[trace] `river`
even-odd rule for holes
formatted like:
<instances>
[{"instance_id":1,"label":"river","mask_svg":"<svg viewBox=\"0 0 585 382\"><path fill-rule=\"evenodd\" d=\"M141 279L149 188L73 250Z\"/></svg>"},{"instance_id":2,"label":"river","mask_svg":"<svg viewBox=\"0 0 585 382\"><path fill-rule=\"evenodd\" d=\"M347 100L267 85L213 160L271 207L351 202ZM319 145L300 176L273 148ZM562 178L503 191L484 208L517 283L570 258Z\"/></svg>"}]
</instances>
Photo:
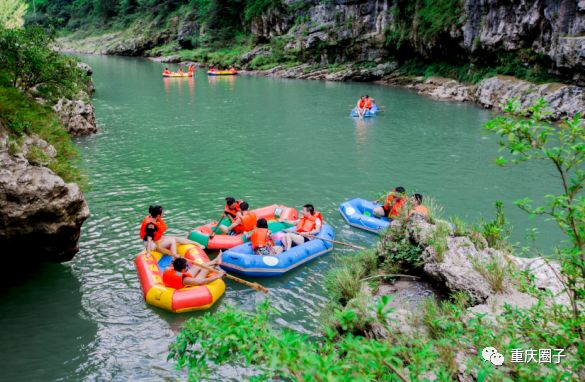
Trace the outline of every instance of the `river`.
<instances>
[{"instance_id":1,"label":"river","mask_svg":"<svg viewBox=\"0 0 585 382\"><path fill-rule=\"evenodd\" d=\"M83 225L80 251L71 263L41 267L29 281L2 289L0 306L1 380L47 381L114 380L178 380L186 375L166 360L168 344L173 340L183 321L200 313L174 315L145 305L132 261L142 247L136 231L150 204L163 204L171 233L184 236L189 229L220 216L225 195L247 200L253 208L277 202L296 207L312 202L336 229L337 239L370 246L377 239L372 235L347 227L336 208L340 202L353 197L374 198L378 193L398 185L435 197L445 208L445 215L457 215L476 223L481 217L492 218L494 200L504 200L509 219L515 227L513 241L522 241L527 227L537 227L541 233L538 244L548 251L561 237L552 224L529 219L511 201L527 196L538 199L553 188L552 170L532 165L502 169L492 163L498 152L495 138L480 128L491 117L488 112L468 104L446 103L425 98L406 90L361 83L338 83L277 79L243 75L236 78L209 78L200 70L194 79L161 79L162 64L140 59L83 55L82 59L93 67L96 90L94 101L100 132L95 136L77 140L92 189L86 195L92 215ZM275 324L312 334L319 325L319 312L326 300L322 284L325 273L341 256L352 256L352 250L338 246L334 252L283 277L260 281L271 289L270 300L281 313ZM229 280L227 292L216 308L228 303L251 311L264 297ZM376 98L386 111L374 119L359 121L347 116L357 96L366 93ZM223 376L237 379L237 371L228 369Z\"/></svg>"}]
</instances>

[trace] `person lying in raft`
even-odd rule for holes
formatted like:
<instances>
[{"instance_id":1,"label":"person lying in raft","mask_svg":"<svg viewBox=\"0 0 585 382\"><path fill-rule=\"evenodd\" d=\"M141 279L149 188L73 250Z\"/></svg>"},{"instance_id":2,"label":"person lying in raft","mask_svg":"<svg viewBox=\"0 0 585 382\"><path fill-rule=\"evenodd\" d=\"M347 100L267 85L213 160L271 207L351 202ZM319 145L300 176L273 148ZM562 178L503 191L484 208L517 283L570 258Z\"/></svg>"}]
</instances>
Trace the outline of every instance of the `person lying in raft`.
<instances>
[{"instance_id":1,"label":"person lying in raft","mask_svg":"<svg viewBox=\"0 0 585 382\"><path fill-rule=\"evenodd\" d=\"M224 234L232 234L238 235L252 230L256 227L257 219L256 215L249 211L249 206L247 202L243 201L244 202L239 203L240 210L240 214L233 220L231 225L227 227L223 225L220 225L219 228Z\"/></svg>"},{"instance_id":2,"label":"person lying in raft","mask_svg":"<svg viewBox=\"0 0 585 382\"><path fill-rule=\"evenodd\" d=\"M417 214L421 216L426 217L428 216L428 210L426 206L422 205L423 198L422 194L418 193L416 193L411 196L410 202L411 201L412 208L409 213L409 217L413 215L413 214Z\"/></svg>"},{"instance_id":3,"label":"person lying in raft","mask_svg":"<svg viewBox=\"0 0 585 382\"><path fill-rule=\"evenodd\" d=\"M170 256L177 257L177 244L191 244L201 246L200 244L185 238L164 235L167 229L167 226L163 219L164 213L162 206L156 205L151 205L149 208L149 215L145 217L141 225L140 232L140 238L144 241L147 254L151 255L150 251L155 250L159 252Z\"/></svg>"},{"instance_id":4,"label":"person lying in raft","mask_svg":"<svg viewBox=\"0 0 585 382\"><path fill-rule=\"evenodd\" d=\"M163 72L163 75L170 75L172 72L167 68L165 68Z\"/></svg>"},{"instance_id":5,"label":"person lying in raft","mask_svg":"<svg viewBox=\"0 0 585 382\"><path fill-rule=\"evenodd\" d=\"M382 217L395 218L399 216L402 209L408 200L408 197L406 196L404 187L398 186L391 192L385 196L384 204L373 209L373 214L377 217ZM376 203L383 199L384 197L375 201Z\"/></svg>"},{"instance_id":6,"label":"person lying in raft","mask_svg":"<svg viewBox=\"0 0 585 382\"><path fill-rule=\"evenodd\" d=\"M303 206L301 218L295 221L280 220L288 224L296 225L296 232L286 232L283 236L282 241L285 252L295 245L300 245L311 240L313 238L305 235L317 235L320 231L322 226L323 220L320 212L316 212L314 206L311 204L307 204Z\"/></svg>"},{"instance_id":7,"label":"person lying in raft","mask_svg":"<svg viewBox=\"0 0 585 382\"><path fill-rule=\"evenodd\" d=\"M180 289L186 286L197 286L207 284L224 276L226 272L218 270L211 276L209 276L209 271L205 269L197 267L195 264L189 269L188 262L185 258L180 257L174 259L171 265L164 271L162 279L165 286L171 288ZM218 257L212 261L202 264L209 266L219 266L221 263L221 255L218 255Z\"/></svg>"},{"instance_id":8,"label":"person lying in raft","mask_svg":"<svg viewBox=\"0 0 585 382\"><path fill-rule=\"evenodd\" d=\"M257 220L256 228L252 231L247 233L246 237L251 241L253 250L255 255L276 255L282 252L283 248L280 246L276 246L271 238L272 232L268 228L268 224L266 219L262 218Z\"/></svg>"},{"instance_id":9,"label":"person lying in raft","mask_svg":"<svg viewBox=\"0 0 585 382\"><path fill-rule=\"evenodd\" d=\"M356 109L359 117L363 117L367 109L366 108L366 100L365 96L361 95L356 105Z\"/></svg>"}]
</instances>

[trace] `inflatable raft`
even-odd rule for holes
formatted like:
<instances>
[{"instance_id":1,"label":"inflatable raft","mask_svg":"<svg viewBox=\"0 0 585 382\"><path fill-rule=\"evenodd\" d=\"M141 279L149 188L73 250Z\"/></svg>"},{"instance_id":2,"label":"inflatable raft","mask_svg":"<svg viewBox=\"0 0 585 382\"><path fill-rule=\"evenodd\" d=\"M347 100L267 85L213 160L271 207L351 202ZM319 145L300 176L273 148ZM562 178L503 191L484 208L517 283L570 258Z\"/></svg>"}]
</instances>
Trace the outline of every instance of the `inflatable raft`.
<instances>
[{"instance_id":1,"label":"inflatable raft","mask_svg":"<svg viewBox=\"0 0 585 382\"><path fill-rule=\"evenodd\" d=\"M180 73L172 72L174 73L166 74L162 74L163 77L193 77L193 73Z\"/></svg>"},{"instance_id":2,"label":"inflatable raft","mask_svg":"<svg viewBox=\"0 0 585 382\"><path fill-rule=\"evenodd\" d=\"M390 225L390 221L387 217L379 218L374 216L373 212L374 208L378 207L379 205L367 200L359 198L356 198L345 202L340 205L339 209L342 215L349 225L358 228L375 233L381 233L387 229Z\"/></svg>"},{"instance_id":3,"label":"inflatable raft","mask_svg":"<svg viewBox=\"0 0 585 382\"><path fill-rule=\"evenodd\" d=\"M316 238L303 244L293 247L289 250L274 256L270 256L254 255L251 243L247 243L231 249L223 253L221 267L228 271L244 275L258 277L271 277L281 275L333 250L333 244L329 242ZM328 225L323 225L321 231L317 236L328 239L334 239L334 228ZM279 238L283 235L280 233L272 236L276 244L281 245Z\"/></svg>"},{"instance_id":4,"label":"inflatable raft","mask_svg":"<svg viewBox=\"0 0 585 382\"><path fill-rule=\"evenodd\" d=\"M145 301L149 304L176 313L207 309L211 307L224 293L225 289L225 282L221 279L215 280L208 284L199 286L189 286L178 290L171 288L165 286L162 280L162 275L165 270L171 263L172 257L151 250L151 258L144 252L140 253L135 260L135 264L143 292ZM192 245L178 245L177 253L194 262L207 262L209 259L203 250L199 247Z\"/></svg>"},{"instance_id":5,"label":"inflatable raft","mask_svg":"<svg viewBox=\"0 0 585 382\"><path fill-rule=\"evenodd\" d=\"M188 239L199 243L209 250L225 250L243 244L245 240L244 234L238 235L228 235L222 234L218 227L216 231L217 222L212 222L196 228L188 235ZM290 225L278 221L278 219L295 220L299 217L296 209L287 207L283 205L271 205L250 211L256 215L257 219L264 218L268 221L269 229L274 233L290 227ZM231 225L231 221L226 217L219 223L226 226ZM212 237L210 236L214 232L219 232Z\"/></svg>"},{"instance_id":6,"label":"inflatable raft","mask_svg":"<svg viewBox=\"0 0 585 382\"><path fill-rule=\"evenodd\" d=\"M236 75L238 74L237 70L225 70L221 71L215 70L210 70L207 72L209 76L231 76Z\"/></svg>"},{"instance_id":7,"label":"inflatable raft","mask_svg":"<svg viewBox=\"0 0 585 382\"><path fill-rule=\"evenodd\" d=\"M374 104L371 109L365 111L367 112L364 113L364 117L371 117L376 116L379 110L379 106L378 108L377 104ZM351 112L351 116L354 117L359 117L359 115L356 107Z\"/></svg>"}]
</instances>

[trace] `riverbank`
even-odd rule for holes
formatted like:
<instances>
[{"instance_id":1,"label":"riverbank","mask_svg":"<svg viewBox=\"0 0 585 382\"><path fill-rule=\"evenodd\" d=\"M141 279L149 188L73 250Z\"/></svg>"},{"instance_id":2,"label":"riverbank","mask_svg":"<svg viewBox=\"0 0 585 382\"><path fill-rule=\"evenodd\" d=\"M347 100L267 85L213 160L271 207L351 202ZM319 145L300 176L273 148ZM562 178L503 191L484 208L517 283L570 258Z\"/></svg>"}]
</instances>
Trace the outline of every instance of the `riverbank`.
<instances>
[{"instance_id":1,"label":"riverbank","mask_svg":"<svg viewBox=\"0 0 585 382\"><path fill-rule=\"evenodd\" d=\"M61 262L71 260L77 252L81 226L90 213L81 191L87 184L79 166L79 155L71 137L93 134L97 131L93 107L90 102L90 95L93 91L90 67L73 59L61 56L48 48L50 41L40 29L28 29L14 32L4 31L0 35L5 50L3 58L11 64L0 69L0 187L0 213L3 217L0 222L0 243L10 254L27 253L33 262ZM6 262L11 263L22 260L20 256L7 256Z\"/></svg>"}]
</instances>

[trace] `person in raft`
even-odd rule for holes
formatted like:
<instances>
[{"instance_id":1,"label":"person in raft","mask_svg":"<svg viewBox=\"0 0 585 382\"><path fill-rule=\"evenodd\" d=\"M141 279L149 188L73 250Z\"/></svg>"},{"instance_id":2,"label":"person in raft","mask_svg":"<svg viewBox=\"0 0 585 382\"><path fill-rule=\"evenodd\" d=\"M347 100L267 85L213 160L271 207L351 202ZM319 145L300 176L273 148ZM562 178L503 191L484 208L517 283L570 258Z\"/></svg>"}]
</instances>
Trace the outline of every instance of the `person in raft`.
<instances>
[{"instance_id":1,"label":"person in raft","mask_svg":"<svg viewBox=\"0 0 585 382\"><path fill-rule=\"evenodd\" d=\"M209 276L210 271L199 267L195 264L189 270L187 259L180 257L174 259L171 265L164 271L162 279L165 286L170 288L179 289L188 286L197 286L207 284L224 276L226 272L218 270ZM221 254L217 258L212 261L202 264L209 266L217 266L221 264Z\"/></svg>"},{"instance_id":2,"label":"person in raft","mask_svg":"<svg viewBox=\"0 0 585 382\"><path fill-rule=\"evenodd\" d=\"M246 237L251 241L253 250L255 255L276 255L282 252L283 248L280 246L276 246L271 238L272 232L268 228L268 224L266 219L260 217L256 224L256 228L252 231L247 233Z\"/></svg>"},{"instance_id":3,"label":"person in raft","mask_svg":"<svg viewBox=\"0 0 585 382\"><path fill-rule=\"evenodd\" d=\"M164 75L170 75L171 73L171 72L168 68L168 67L164 69L163 74Z\"/></svg>"},{"instance_id":4,"label":"person in raft","mask_svg":"<svg viewBox=\"0 0 585 382\"><path fill-rule=\"evenodd\" d=\"M363 117L366 111L366 100L365 96L361 95L356 105L356 109L359 117Z\"/></svg>"},{"instance_id":5,"label":"person in raft","mask_svg":"<svg viewBox=\"0 0 585 382\"><path fill-rule=\"evenodd\" d=\"M224 208L224 215L228 217L232 222L236 219L242 215L240 204L243 202L239 201L236 201L235 197L229 196L225 198L226 202L226 204Z\"/></svg>"},{"instance_id":6,"label":"person in raft","mask_svg":"<svg viewBox=\"0 0 585 382\"><path fill-rule=\"evenodd\" d=\"M414 214L417 214L427 218L428 214L428 210L426 206L422 205L423 198L422 194L418 193L416 193L411 196L410 202L411 201L412 208L409 213L409 217Z\"/></svg>"},{"instance_id":7,"label":"person in raft","mask_svg":"<svg viewBox=\"0 0 585 382\"><path fill-rule=\"evenodd\" d=\"M214 66L212 65L210 66L208 71L211 72L215 72L216 70Z\"/></svg>"},{"instance_id":8,"label":"person in raft","mask_svg":"<svg viewBox=\"0 0 585 382\"><path fill-rule=\"evenodd\" d=\"M405 193L405 187L399 186L387 195L375 201L376 203L385 198L384 204L373 209L373 214L377 217L387 217L392 219L398 217L403 207L408 200L408 198Z\"/></svg>"},{"instance_id":9,"label":"person in raft","mask_svg":"<svg viewBox=\"0 0 585 382\"><path fill-rule=\"evenodd\" d=\"M191 63L188 67L188 73L192 75L193 75L194 71L194 65L192 64Z\"/></svg>"},{"instance_id":10,"label":"person in raft","mask_svg":"<svg viewBox=\"0 0 585 382\"><path fill-rule=\"evenodd\" d=\"M238 235L252 230L256 227L257 219L256 215L249 211L249 206L247 202L244 201L240 203L239 202L240 214L233 220L231 225L227 227L223 225L220 225L220 230L225 234L234 234Z\"/></svg>"},{"instance_id":11,"label":"person in raft","mask_svg":"<svg viewBox=\"0 0 585 382\"><path fill-rule=\"evenodd\" d=\"M178 258L177 249L177 244L191 244L201 246L200 244L185 238L164 235L167 229L166 224L163 219L164 212L162 206L156 205L151 205L149 208L149 215L144 218L140 230L140 238L144 241L147 254L151 255L150 251L156 250L161 253Z\"/></svg>"},{"instance_id":12,"label":"person in raft","mask_svg":"<svg viewBox=\"0 0 585 382\"><path fill-rule=\"evenodd\" d=\"M369 97L369 95L366 95L365 98L365 107L367 110L371 110L375 102L375 100L374 99Z\"/></svg>"},{"instance_id":13,"label":"person in raft","mask_svg":"<svg viewBox=\"0 0 585 382\"><path fill-rule=\"evenodd\" d=\"M282 221L289 224L296 225L296 232L286 232L283 236L282 240L284 251L288 250L294 245L299 245L309 241L313 238L304 235L317 235L320 231L322 226L323 220L320 212L317 212L312 204L307 204L303 206L301 218L295 221L281 220Z\"/></svg>"}]
</instances>

